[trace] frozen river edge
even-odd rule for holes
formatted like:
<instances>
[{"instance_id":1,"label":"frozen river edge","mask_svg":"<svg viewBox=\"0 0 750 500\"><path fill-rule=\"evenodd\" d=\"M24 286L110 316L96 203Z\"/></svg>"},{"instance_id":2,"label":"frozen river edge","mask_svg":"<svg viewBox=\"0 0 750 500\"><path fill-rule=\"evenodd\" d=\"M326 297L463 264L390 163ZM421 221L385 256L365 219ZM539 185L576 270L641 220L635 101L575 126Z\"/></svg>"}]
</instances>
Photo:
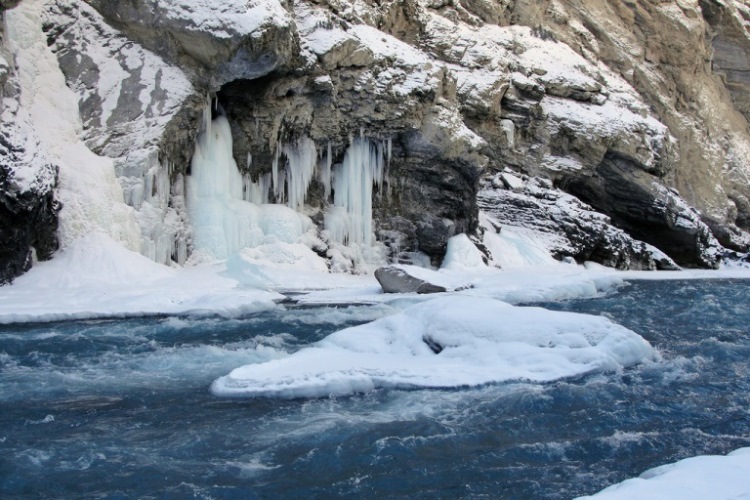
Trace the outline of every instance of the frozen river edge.
<instances>
[{"instance_id":1,"label":"frozen river edge","mask_svg":"<svg viewBox=\"0 0 750 500\"><path fill-rule=\"evenodd\" d=\"M419 307L421 303L435 298L410 295L387 295L380 293L377 283L371 275L353 276L263 268L239 258L220 263L183 269L172 269L157 265L99 236L94 236L67 250L53 261L39 264L13 285L0 288L0 323L36 322L94 318L154 315L194 315L241 316L277 307L287 297L279 291L294 291L294 299L305 306L389 303L397 310ZM741 269L713 271L651 272L620 272L596 266L559 265L539 268L498 271L489 269L454 272L422 271L435 281L450 288L472 285L470 289L442 295L453 298L466 309L470 304L504 301L512 304L594 297L614 290L628 280L659 279L705 279L750 278L750 271ZM750 488L741 483L750 468L750 451L741 448L726 457L710 456L697 457L648 471L641 476L603 490L596 498L663 498L665 494L687 498L702 498L707 490L713 498L729 498L750 493ZM685 488L693 488L693 497L686 496Z\"/></svg>"}]
</instances>

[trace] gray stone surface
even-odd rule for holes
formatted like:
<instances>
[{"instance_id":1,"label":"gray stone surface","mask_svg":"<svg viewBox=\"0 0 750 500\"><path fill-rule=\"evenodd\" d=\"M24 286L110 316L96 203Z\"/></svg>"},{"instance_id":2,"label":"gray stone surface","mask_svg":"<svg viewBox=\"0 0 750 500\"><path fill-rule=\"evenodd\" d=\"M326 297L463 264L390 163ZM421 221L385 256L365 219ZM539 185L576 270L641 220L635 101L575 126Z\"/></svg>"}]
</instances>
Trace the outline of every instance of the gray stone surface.
<instances>
[{"instance_id":1,"label":"gray stone surface","mask_svg":"<svg viewBox=\"0 0 750 500\"><path fill-rule=\"evenodd\" d=\"M563 261L572 259L580 263L591 261L619 269L666 270L679 269L674 261L652 246L633 238L626 232L614 226L612 219L571 195L552 187L549 182L534 178L525 180L521 188L507 189L499 181L486 184L479 194L478 200L480 208L494 219L499 225L494 230L502 232L503 225L530 229L542 235L541 239L547 243L547 250L556 258Z\"/></svg>"},{"instance_id":2,"label":"gray stone surface","mask_svg":"<svg viewBox=\"0 0 750 500\"><path fill-rule=\"evenodd\" d=\"M432 284L416 277L412 276L402 269L393 266L378 268L375 272L375 276L385 293L409 293L428 294L446 292L446 288Z\"/></svg>"},{"instance_id":3,"label":"gray stone surface","mask_svg":"<svg viewBox=\"0 0 750 500\"><path fill-rule=\"evenodd\" d=\"M739 253L750 249L750 132L746 117L748 36L742 25L750 12L746 3L706 0L672 9L673 2L646 0L640 2L485 0L375 2L334 0L267 1L151 0L49 0L45 31L71 87L78 91L86 141L96 152L118 158L118 172L131 186L149 178L152 168L169 174L172 192L164 194L165 212L178 206L206 96L217 96L232 125L235 158L243 171L255 177L268 173L279 144L310 136L319 152L331 147L333 163L341 162L351 137L359 134L383 144L390 140L392 154L383 188L373 200L373 230L387 244L392 258L420 251L439 265L451 235L478 232L478 185L504 169L544 179L580 198L608 218L607 223L578 229L596 244L574 243L576 259L589 258L620 267L662 266L632 241L649 241L683 265L713 267L718 263L716 238ZM307 196L314 221L323 221L319 210L332 203L314 181ZM249 9L267 9L256 23L234 22ZM561 237L574 242L573 222L555 226ZM10 79L11 58L0 59L0 83ZM492 207L485 198L483 208L500 213L503 205ZM156 58L163 63L160 69L146 63ZM182 240L187 241L189 231L181 227Z\"/></svg>"}]
</instances>

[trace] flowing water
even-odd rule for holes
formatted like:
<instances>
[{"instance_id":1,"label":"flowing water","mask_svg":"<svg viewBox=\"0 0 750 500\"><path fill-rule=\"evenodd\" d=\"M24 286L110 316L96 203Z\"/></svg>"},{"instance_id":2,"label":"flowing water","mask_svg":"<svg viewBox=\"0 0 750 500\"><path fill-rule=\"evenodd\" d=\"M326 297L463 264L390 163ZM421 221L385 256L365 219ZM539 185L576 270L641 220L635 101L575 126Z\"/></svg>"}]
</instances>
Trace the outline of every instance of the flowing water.
<instances>
[{"instance_id":1,"label":"flowing water","mask_svg":"<svg viewBox=\"0 0 750 500\"><path fill-rule=\"evenodd\" d=\"M722 453L750 444L750 280L635 282L604 298L543 305L550 308L606 315L642 335L660 350L664 360L617 373L602 373L545 384L510 383L448 390L381 390L351 397L304 400L224 400L209 395L209 383L237 366L281 357L344 327L370 321L394 311L386 306L278 310L242 319L160 318L0 326L0 497L106 498L329 498L333 496L435 498L568 498L591 493L660 464L699 454Z\"/></svg>"}]
</instances>

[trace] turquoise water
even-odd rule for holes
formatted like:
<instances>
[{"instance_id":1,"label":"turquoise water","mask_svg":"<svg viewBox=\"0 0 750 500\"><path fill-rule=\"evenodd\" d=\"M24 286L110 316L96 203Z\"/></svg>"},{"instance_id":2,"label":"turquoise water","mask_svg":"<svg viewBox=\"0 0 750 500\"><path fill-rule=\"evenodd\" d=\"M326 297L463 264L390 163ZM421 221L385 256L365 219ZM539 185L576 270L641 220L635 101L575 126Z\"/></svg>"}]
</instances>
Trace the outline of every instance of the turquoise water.
<instances>
[{"instance_id":1,"label":"turquoise water","mask_svg":"<svg viewBox=\"0 0 750 500\"><path fill-rule=\"evenodd\" d=\"M308 345L339 329L392 313L386 306L279 310L241 319L160 318L0 326L0 497L209 498L326 498L331 496L442 498L566 498L588 494L657 465L698 454L722 453L750 444L750 280L715 281L635 282L604 298L552 304L545 307L605 315L641 334L661 351L664 361L615 373L598 374L546 384L511 383L451 390L381 390L351 397L308 400L222 400L207 393L210 382L240 365L268 360Z\"/></svg>"}]
</instances>

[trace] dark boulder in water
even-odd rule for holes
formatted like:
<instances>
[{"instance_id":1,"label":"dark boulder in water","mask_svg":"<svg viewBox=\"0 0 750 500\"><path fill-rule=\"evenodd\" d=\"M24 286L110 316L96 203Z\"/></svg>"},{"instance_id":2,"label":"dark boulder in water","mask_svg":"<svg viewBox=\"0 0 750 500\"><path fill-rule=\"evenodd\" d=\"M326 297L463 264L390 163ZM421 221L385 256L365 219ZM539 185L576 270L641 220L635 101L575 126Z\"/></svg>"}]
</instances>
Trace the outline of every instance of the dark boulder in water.
<instances>
[{"instance_id":1,"label":"dark boulder in water","mask_svg":"<svg viewBox=\"0 0 750 500\"><path fill-rule=\"evenodd\" d=\"M413 293L424 294L445 292L448 290L441 286L435 285L424 280L412 276L402 269L394 266L389 266L380 268L375 271L375 276L382 287L385 293Z\"/></svg>"}]
</instances>

